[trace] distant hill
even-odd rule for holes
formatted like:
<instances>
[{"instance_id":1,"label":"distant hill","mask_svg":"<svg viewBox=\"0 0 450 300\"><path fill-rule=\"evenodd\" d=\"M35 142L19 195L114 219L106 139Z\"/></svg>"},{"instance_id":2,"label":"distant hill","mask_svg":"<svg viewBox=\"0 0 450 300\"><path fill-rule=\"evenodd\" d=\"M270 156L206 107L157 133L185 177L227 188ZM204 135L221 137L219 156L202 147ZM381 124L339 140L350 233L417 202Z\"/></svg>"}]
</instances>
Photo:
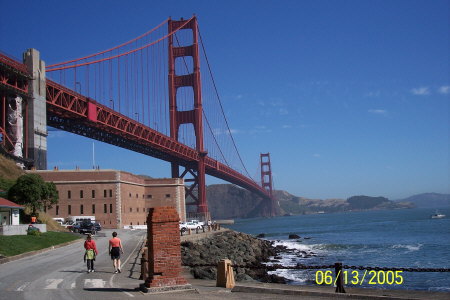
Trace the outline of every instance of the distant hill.
<instances>
[{"instance_id":1,"label":"distant hill","mask_svg":"<svg viewBox=\"0 0 450 300\"><path fill-rule=\"evenodd\" d=\"M239 218L247 218L267 215L267 209L266 202L258 196L244 189L232 184L218 184L207 186L207 196L208 206L213 219Z\"/></svg>"},{"instance_id":2,"label":"distant hill","mask_svg":"<svg viewBox=\"0 0 450 300\"><path fill-rule=\"evenodd\" d=\"M424 208L434 208L450 206L450 194L428 193L424 193L422 194L414 195L404 199L398 200L395 201L397 202L399 201L404 202L409 202L413 203L417 206L415 207Z\"/></svg>"},{"instance_id":3,"label":"distant hill","mask_svg":"<svg viewBox=\"0 0 450 300\"><path fill-rule=\"evenodd\" d=\"M341 212L350 211L411 208L415 206L412 203L391 201L384 197L354 196L347 199L328 199L324 200L318 199L310 199L293 195L285 191L275 190L274 195L277 200L277 215L288 215ZM207 186L207 198L208 204L211 214L214 219L231 218L245 218L267 216L268 210L268 202L256 195L246 190L231 184L219 184Z\"/></svg>"},{"instance_id":4,"label":"distant hill","mask_svg":"<svg viewBox=\"0 0 450 300\"><path fill-rule=\"evenodd\" d=\"M348 211L375 210L390 209L411 208L415 206L411 203L405 202L395 202L383 197L357 196L354 196L347 199L328 199L324 200L318 199L309 199L292 195L284 191L276 191L275 195L279 202L281 210L285 214L299 214L324 213L330 213Z\"/></svg>"}]
</instances>

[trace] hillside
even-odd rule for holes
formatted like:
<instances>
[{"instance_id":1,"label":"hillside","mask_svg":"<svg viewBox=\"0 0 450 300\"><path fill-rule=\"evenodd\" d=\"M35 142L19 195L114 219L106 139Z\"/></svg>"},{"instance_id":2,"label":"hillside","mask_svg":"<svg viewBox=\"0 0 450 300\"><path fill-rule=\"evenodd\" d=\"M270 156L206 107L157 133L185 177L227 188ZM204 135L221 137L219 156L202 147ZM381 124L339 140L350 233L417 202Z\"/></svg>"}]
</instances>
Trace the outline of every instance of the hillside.
<instances>
[{"instance_id":1,"label":"hillside","mask_svg":"<svg viewBox=\"0 0 450 300\"><path fill-rule=\"evenodd\" d=\"M417 207L422 208L436 208L450 206L450 194L427 193L423 193L423 194L414 195L404 199L399 200L395 200L397 201L414 203Z\"/></svg>"},{"instance_id":2,"label":"hillside","mask_svg":"<svg viewBox=\"0 0 450 300\"><path fill-rule=\"evenodd\" d=\"M216 185L211 185L207 186L207 198L208 204L211 214L214 219L239 218L247 218L260 216L264 215L264 208L265 206L261 198L250 192L235 185L229 184L218 184Z\"/></svg>"},{"instance_id":3,"label":"hillside","mask_svg":"<svg viewBox=\"0 0 450 300\"><path fill-rule=\"evenodd\" d=\"M11 160L2 155L0 155L0 196L5 196L3 192L1 191L5 191L7 190L14 184L16 179L22 175L24 174L23 170L16 166L14 162Z\"/></svg>"},{"instance_id":4,"label":"hillside","mask_svg":"<svg viewBox=\"0 0 450 300\"><path fill-rule=\"evenodd\" d=\"M16 164L11 160L0 154L0 178L9 179L16 179L24 173L22 169L16 166Z\"/></svg>"},{"instance_id":5,"label":"hillside","mask_svg":"<svg viewBox=\"0 0 450 300\"><path fill-rule=\"evenodd\" d=\"M310 199L293 195L285 191L275 190L274 194L277 201L278 215L286 215L341 212L348 211L373 210L390 209L411 208L415 206L407 202L395 202L383 197L355 196L345 199L328 199L324 200L318 199ZM207 195L208 203L213 219L232 218L246 218L263 216L267 216L267 202L248 191L231 184L219 184L207 186Z\"/></svg>"}]
</instances>

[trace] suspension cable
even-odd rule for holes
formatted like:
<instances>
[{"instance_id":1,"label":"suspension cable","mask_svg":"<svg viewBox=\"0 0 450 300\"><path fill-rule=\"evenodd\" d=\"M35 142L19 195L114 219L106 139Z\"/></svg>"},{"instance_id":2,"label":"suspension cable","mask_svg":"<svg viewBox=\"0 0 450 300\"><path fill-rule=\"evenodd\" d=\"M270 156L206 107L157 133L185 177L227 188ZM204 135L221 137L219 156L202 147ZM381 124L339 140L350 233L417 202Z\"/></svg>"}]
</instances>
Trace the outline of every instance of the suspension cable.
<instances>
[{"instance_id":1,"label":"suspension cable","mask_svg":"<svg viewBox=\"0 0 450 300\"><path fill-rule=\"evenodd\" d=\"M226 125L232 141L237 154L242 165L249 178L256 183L256 182L250 175L248 171L243 162L241 155L240 155L233 137L226 117L225 116L224 110L221 102L217 87L215 83L215 82L209 62L204 45L200 31L198 27L198 31L202 48L204 53L208 68L212 81L217 98L221 109L222 114L226 123Z\"/></svg>"},{"instance_id":2,"label":"suspension cable","mask_svg":"<svg viewBox=\"0 0 450 300\"><path fill-rule=\"evenodd\" d=\"M106 58L80 64L78 64L67 66L56 68L48 68L47 67L46 72L50 72L54 71L67 69L74 68L101 62L108 60L111 60L117 58L134 53L143 49L147 48L160 42L164 40L172 35L184 27L193 17L192 18L183 23L183 25L181 26L176 30L166 35L151 43L145 45L133 50L120 54Z\"/></svg>"},{"instance_id":3,"label":"suspension cable","mask_svg":"<svg viewBox=\"0 0 450 300\"><path fill-rule=\"evenodd\" d=\"M71 60L64 62L59 63L46 66L46 68L53 68L57 66L63 65L89 58L114 50L127 45L135 41L148 35L159 28L170 20L168 18L160 24L154 28L143 34L129 41L122 44L106 50L93 54L84 57Z\"/></svg>"}]
</instances>

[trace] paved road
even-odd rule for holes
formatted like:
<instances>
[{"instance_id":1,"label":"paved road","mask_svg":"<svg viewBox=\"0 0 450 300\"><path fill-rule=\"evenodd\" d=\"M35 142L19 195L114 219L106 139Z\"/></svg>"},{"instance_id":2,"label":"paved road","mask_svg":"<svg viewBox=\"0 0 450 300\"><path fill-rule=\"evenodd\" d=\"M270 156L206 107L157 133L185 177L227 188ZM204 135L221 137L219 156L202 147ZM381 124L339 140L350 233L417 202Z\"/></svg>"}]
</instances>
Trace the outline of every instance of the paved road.
<instances>
[{"instance_id":1,"label":"paved road","mask_svg":"<svg viewBox=\"0 0 450 300\"><path fill-rule=\"evenodd\" d=\"M83 240L67 246L36 255L0 265L0 299L28 300L41 299L92 299L93 292L102 291L101 296L95 298L100 299L104 298L115 299L132 297L131 291L120 288L118 282L135 268L141 268L134 262L138 262L139 251L144 239L144 231L117 230L119 236L122 240L125 252L122 258L123 265L121 274L114 274L111 260L108 254L108 241L111 237L112 230L102 230L95 239L99 253L95 262L96 273L87 273L85 264L83 260L84 251Z\"/></svg>"}]
</instances>

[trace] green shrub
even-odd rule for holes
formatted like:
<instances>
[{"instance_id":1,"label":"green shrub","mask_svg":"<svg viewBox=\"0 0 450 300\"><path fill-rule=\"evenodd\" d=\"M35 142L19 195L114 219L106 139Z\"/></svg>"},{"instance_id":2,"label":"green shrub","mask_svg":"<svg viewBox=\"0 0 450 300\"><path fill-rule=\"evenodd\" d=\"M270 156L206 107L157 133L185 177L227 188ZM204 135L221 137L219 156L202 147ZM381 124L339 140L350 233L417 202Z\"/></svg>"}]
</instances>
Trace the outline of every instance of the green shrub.
<instances>
[{"instance_id":1,"label":"green shrub","mask_svg":"<svg viewBox=\"0 0 450 300\"><path fill-rule=\"evenodd\" d=\"M27 235L38 236L40 236L42 234L38 228L34 227L29 227L27 231Z\"/></svg>"}]
</instances>

